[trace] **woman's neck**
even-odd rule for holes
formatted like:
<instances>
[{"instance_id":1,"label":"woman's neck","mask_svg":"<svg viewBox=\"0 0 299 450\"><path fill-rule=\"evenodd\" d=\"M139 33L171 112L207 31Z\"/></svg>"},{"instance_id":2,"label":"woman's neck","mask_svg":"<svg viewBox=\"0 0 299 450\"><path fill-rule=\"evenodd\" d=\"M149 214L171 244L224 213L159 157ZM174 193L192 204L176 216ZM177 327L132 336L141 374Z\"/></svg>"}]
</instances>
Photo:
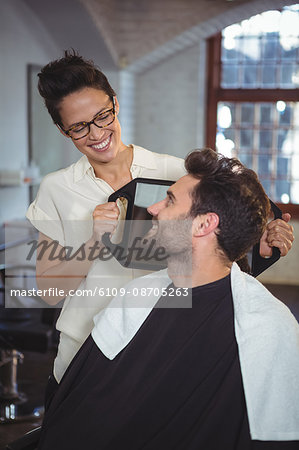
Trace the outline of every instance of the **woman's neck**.
<instances>
[{"instance_id":1,"label":"woman's neck","mask_svg":"<svg viewBox=\"0 0 299 450\"><path fill-rule=\"evenodd\" d=\"M132 164L133 158L133 146L123 146L122 150L120 150L116 157L108 163L103 164L98 162L90 161L91 164L94 170L95 176L102 179L108 183L114 190L118 189L129 182L132 178L130 170Z\"/></svg>"}]
</instances>

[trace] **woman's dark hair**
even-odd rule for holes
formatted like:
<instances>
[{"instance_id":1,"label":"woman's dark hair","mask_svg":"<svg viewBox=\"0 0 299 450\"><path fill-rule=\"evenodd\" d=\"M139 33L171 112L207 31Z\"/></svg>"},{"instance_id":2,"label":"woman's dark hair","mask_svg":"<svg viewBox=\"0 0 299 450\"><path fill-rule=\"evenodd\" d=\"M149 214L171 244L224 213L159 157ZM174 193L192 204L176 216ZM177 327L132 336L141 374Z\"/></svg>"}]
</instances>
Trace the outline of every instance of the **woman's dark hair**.
<instances>
[{"instance_id":1,"label":"woman's dark hair","mask_svg":"<svg viewBox=\"0 0 299 450\"><path fill-rule=\"evenodd\" d=\"M190 212L191 217L210 212L216 213L220 219L217 233L218 246L230 261L237 261L244 257L251 247L259 241L265 229L270 212L270 202L255 172L245 167L239 160L222 156L210 149L191 152L186 158L185 165L187 173L200 180L192 192L192 204Z\"/></svg>"},{"instance_id":2,"label":"woman's dark hair","mask_svg":"<svg viewBox=\"0 0 299 450\"><path fill-rule=\"evenodd\" d=\"M64 57L51 62L42 68L38 76L39 77L38 88L40 94L43 98L48 111L51 116L54 123L62 126L59 110L60 103L64 97L72 93L87 87L95 88L103 91L111 98L116 95L109 83L105 75L94 65L93 61L86 60L73 50L64 52Z\"/></svg>"}]
</instances>

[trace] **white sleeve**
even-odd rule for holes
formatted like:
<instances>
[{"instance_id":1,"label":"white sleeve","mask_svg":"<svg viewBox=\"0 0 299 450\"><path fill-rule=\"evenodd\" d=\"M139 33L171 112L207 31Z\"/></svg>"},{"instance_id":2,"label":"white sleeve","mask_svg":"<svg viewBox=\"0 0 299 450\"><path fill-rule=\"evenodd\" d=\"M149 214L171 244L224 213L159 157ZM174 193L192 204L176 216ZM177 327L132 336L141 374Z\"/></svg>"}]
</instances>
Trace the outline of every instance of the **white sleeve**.
<instances>
[{"instance_id":1,"label":"white sleeve","mask_svg":"<svg viewBox=\"0 0 299 450\"><path fill-rule=\"evenodd\" d=\"M53 197L53 189L51 185L51 174L43 178L36 198L31 204L28 209L26 215L27 218L37 230L41 232L50 238L59 242L63 246L65 243L63 227L62 222Z\"/></svg>"}]
</instances>

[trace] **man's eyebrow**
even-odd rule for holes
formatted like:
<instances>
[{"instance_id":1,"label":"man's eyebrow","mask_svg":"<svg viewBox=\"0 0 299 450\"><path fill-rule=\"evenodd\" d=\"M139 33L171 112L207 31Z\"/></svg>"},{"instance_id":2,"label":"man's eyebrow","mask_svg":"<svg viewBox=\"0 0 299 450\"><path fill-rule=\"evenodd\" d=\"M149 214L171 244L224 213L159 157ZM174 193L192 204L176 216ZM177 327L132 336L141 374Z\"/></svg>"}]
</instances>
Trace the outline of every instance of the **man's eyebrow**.
<instances>
[{"instance_id":1,"label":"man's eyebrow","mask_svg":"<svg viewBox=\"0 0 299 450\"><path fill-rule=\"evenodd\" d=\"M109 106L110 105L106 105L93 116L93 119L99 114L103 112L105 112L105 111L110 109ZM80 122L73 123L73 124L68 127L71 128L82 123L89 122L87 121L78 121Z\"/></svg>"},{"instance_id":2,"label":"man's eyebrow","mask_svg":"<svg viewBox=\"0 0 299 450\"><path fill-rule=\"evenodd\" d=\"M171 190L167 190L167 194L172 200L176 200L176 198L172 191Z\"/></svg>"}]
</instances>

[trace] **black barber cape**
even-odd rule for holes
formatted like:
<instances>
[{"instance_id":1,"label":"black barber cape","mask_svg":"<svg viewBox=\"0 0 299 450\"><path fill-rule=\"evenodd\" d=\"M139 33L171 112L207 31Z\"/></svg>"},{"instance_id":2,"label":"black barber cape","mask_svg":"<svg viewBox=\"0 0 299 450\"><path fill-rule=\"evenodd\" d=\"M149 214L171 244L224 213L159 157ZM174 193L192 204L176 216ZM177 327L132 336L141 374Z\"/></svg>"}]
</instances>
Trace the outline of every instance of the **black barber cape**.
<instances>
[{"instance_id":1,"label":"black barber cape","mask_svg":"<svg viewBox=\"0 0 299 450\"><path fill-rule=\"evenodd\" d=\"M173 297L164 297L159 300L159 308L154 308L129 345L112 360L107 359L95 344L91 336L86 340L65 374L45 416L39 450L222 450L278 450L299 449L299 442L271 442L251 441L236 339L234 333L234 316L230 280L228 276L218 281L192 290L193 308L160 308L173 301Z\"/></svg>"}]
</instances>

